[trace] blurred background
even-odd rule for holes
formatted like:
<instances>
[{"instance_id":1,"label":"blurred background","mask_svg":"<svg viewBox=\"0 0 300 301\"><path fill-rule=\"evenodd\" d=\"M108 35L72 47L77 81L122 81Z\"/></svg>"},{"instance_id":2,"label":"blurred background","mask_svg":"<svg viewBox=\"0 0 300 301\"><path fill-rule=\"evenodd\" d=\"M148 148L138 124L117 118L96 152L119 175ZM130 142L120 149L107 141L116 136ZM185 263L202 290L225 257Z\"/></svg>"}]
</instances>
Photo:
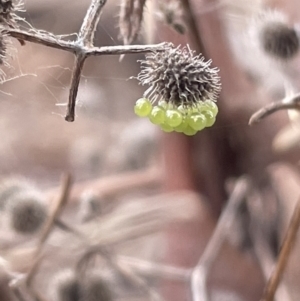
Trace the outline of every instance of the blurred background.
<instances>
[{"instance_id":1,"label":"blurred background","mask_svg":"<svg viewBox=\"0 0 300 301\"><path fill-rule=\"evenodd\" d=\"M145 277L147 284L165 300L179 301L194 300L185 272L189 272L197 263L211 239L229 198L242 176L246 175L250 186L242 197L244 201L235 212L228 231L217 238L223 242L207 272L207 301L252 301L260 299L279 252L281 243L300 194L299 159L299 116L289 116L286 111L281 111L252 126L247 125L251 115L266 104L283 99L287 88L298 94L300 63L299 53L292 60L280 61L261 52L257 31L260 23L255 21L260 13L272 9L284 14L288 25L297 29L300 16L299 3L295 0L275 1L202 0L184 1L178 6L175 1L157 1L147 0L145 8L141 32L136 44L148 44L170 41L177 45L190 44L191 48L213 60L213 65L220 68L222 92L218 101L219 113L216 125L190 138L178 133L163 133L148 121L135 116L133 110L134 102L143 95L144 90L133 77L140 72L139 60L144 58L143 54L126 54L121 62L119 56L89 57L85 64L79 88L75 122L69 123L64 120L74 59L72 54L27 42L25 46L13 40L16 50L9 61L11 67L5 69L7 81L0 86L0 171L3 183L10 178L23 178L35 184L44 195L51 196L57 192L62 174L69 171L75 181L68 208L63 216L65 220L81 229L82 216L89 215L84 210L100 211L95 222L82 230L88 232L102 224L102 214L105 221L122 216L127 218L125 229L130 221L129 211L141 215L141 228L147 217L147 210L161 210L162 227L153 235L142 237L119 247L108 246L116 253L180 268L181 276L159 277L155 274ZM32 26L59 35L77 33L91 1L26 0L26 12L21 14ZM49 243L46 248L53 256L46 256L37 281L42 291L51 291L47 287L49 277L66 266L71 266L82 254L83 245L78 246L79 255L65 260L65 244L59 233ZM95 36L95 46L121 45L118 24L120 1L110 0L105 6ZM298 300L300 293L299 286L300 266L298 260L300 244L296 242L276 300L285 301ZM107 272L104 277L113 291L115 300L146 300L155 298L148 289L143 290ZM3 238L3 257L10 263L9 251L12 246L34 246L37 238L17 235L10 230ZM17 300L7 289L8 278L3 276L4 300ZM173 201L178 210L167 217ZM58 300L49 293L44 294L45 300ZM183 28L184 34L173 28L175 23ZM26 255L19 255L19 261L26 261ZM16 263L16 272L25 273ZM126 207L133 199L136 207ZM94 204L91 196L95 197L96 207L89 208ZM7 217L3 212L3 228ZM122 227L116 222L112 228ZM186 216L178 216L181 210ZM134 223L139 228L138 218ZM187 2L191 10L186 10Z\"/></svg>"}]
</instances>

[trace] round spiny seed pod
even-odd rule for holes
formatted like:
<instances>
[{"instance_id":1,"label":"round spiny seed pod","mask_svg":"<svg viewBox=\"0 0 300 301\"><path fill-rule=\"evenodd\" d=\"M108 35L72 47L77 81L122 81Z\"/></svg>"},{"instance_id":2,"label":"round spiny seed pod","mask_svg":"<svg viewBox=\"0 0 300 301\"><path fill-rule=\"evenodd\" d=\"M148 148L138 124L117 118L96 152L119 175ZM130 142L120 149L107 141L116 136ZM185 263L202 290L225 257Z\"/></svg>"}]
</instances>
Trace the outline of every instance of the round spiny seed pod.
<instances>
[{"instance_id":1,"label":"round spiny seed pod","mask_svg":"<svg viewBox=\"0 0 300 301\"><path fill-rule=\"evenodd\" d=\"M102 275L96 274L90 274L92 275L87 275L87 278L82 282L83 292L83 300L88 301L111 301L112 299L112 295L110 289L109 289L107 284L101 276Z\"/></svg>"},{"instance_id":2,"label":"round spiny seed pod","mask_svg":"<svg viewBox=\"0 0 300 301\"><path fill-rule=\"evenodd\" d=\"M24 191L12 196L7 204L7 210L11 227L17 232L23 234L32 234L36 232L41 228L45 221L47 217L47 208L43 201L43 199L40 195L35 192L26 192Z\"/></svg>"},{"instance_id":3,"label":"round spiny seed pod","mask_svg":"<svg viewBox=\"0 0 300 301\"><path fill-rule=\"evenodd\" d=\"M141 61L141 71L138 76L138 79L142 85L150 85L149 89L145 92L144 96L149 99L153 103L160 100L164 100L167 104L171 104L177 107L181 105L193 107L201 101L211 100L216 101L219 95L221 88L220 79L217 68L210 68L211 60L205 62L202 55L196 55L188 46L183 48L178 47L174 48L172 45L168 45L164 51L160 52L154 52L146 55L146 60Z\"/></svg>"},{"instance_id":4,"label":"round spiny seed pod","mask_svg":"<svg viewBox=\"0 0 300 301\"><path fill-rule=\"evenodd\" d=\"M196 55L188 46L181 48L180 46L175 48L169 43L163 51L147 54L145 60L141 61L141 71L137 78L142 85L148 85L149 87L144 94L144 97L137 101L134 109L136 114L141 117L148 117L152 123L160 125L161 129L166 132L178 131L188 135L193 135L207 126L206 116L210 116L210 112L214 114L212 119L211 117L208 126L211 126L218 111L217 107L215 103L221 91L221 86L220 79L217 68L211 68L211 60L205 61L202 55ZM153 106L155 102L158 106ZM203 113L208 112L208 114Z\"/></svg>"},{"instance_id":5,"label":"round spiny seed pod","mask_svg":"<svg viewBox=\"0 0 300 301\"><path fill-rule=\"evenodd\" d=\"M64 270L57 274L54 279L50 287L52 296L54 301L83 301L82 294L82 290L80 282L73 271L69 270Z\"/></svg>"},{"instance_id":6,"label":"round spiny seed pod","mask_svg":"<svg viewBox=\"0 0 300 301\"><path fill-rule=\"evenodd\" d=\"M256 36L253 38L258 40L260 46L264 53L274 58L282 60L288 60L294 57L298 53L300 46L299 37L297 32L295 28L290 25L285 15L277 11L270 10L266 10L259 14L258 18L254 18L252 26L252 30Z\"/></svg>"}]
</instances>

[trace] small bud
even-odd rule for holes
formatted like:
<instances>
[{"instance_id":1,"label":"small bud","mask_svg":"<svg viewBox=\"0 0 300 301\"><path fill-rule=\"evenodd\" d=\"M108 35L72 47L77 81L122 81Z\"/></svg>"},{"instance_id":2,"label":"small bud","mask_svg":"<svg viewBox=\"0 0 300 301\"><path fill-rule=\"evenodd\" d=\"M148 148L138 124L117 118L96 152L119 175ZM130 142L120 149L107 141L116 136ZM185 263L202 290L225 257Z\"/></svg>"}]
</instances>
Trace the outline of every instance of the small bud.
<instances>
[{"instance_id":1,"label":"small bud","mask_svg":"<svg viewBox=\"0 0 300 301\"><path fill-rule=\"evenodd\" d=\"M45 221L47 217L47 208L43 201L42 197L38 193L31 191L33 192L21 192L17 194L12 196L7 204L7 210L11 227L17 232L24 234L32 234L36 232L41 228Z\"/></svg>"}]
</instances>

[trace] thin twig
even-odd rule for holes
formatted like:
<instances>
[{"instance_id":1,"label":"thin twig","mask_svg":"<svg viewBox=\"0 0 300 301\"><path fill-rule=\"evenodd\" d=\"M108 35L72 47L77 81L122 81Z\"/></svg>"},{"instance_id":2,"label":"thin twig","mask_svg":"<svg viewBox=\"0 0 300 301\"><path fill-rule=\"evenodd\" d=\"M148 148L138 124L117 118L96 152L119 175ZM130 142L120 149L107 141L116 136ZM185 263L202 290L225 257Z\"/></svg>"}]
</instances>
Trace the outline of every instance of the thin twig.
<instances>
[{"instance_id":1,"label":"thin twig","mask_svg":"<svg viewBox=\"0 0 300 301\"><path fill-rule=\"evenodd\" d=\"M94 34L96 30L97 25L99 21L100 15L103 8L106 3L106 0L93 0L87 12L82 24L81 28L79 32L79 37L78 41L84 45L87 46L91 47L93 46Z\"/></svg>"},{"instance_id":2,"label":"thin twig","mask_svg":"<svg viewBox=\"0 0 300 301\"><path fill-rule=\"evenodd\" d=\"M215 260L228 233L237 214L237 212L243 202L250 187L250 182L247 178L243 177L238 180L228 201L226 206L223 211L218 221L218 223L210 240L204 251L204 252L195 268L193 270L191 277L191 288L193 297L193 301L209 301L206 288L207 276L211 266Z\"/></svg>"},{"instance_id":3,"label":"thin twig","mask_svg":"<svg viewBox=\"0 0 300 301\"><path fill-rule=\"evenodd\" d=\"M167 43L163 42L164 43L149 45L130 45L112 46L94 47L87 50L86 51L86 56L110 55L130 54L145 53L154 51L156 52L163 51L166 47Z\"/></svg>"},{"instance_id":4,"label":"thin twig","mask_svg":"<svg viewBox=\"0 0 300 301\"><path fill-rule=\"evenodd\" d=\"M153 51L163 51L166 46L165 42L159 44L147 45L119 45L115 46L91 47L78 44L78 42L62 40L60 37L53 34L37 31L27 31L16 29L8 29L6 33L11 36L15 38L20 39L34 43L61 50L70 52L75 54L81 52L88 56L112 55L129 54L145 53Z\"/></svg>"},{"instance_id":5,"label":"thin twig","mask_svg":"<svg viewBox=\"0 0 300 301\"><path fill-rule=\"evenodd\" d=\"M261 230L261 225L260 221L264 218L264 214L261 210L261 206L257 206L258 201L260 203L264 202L264 201L260 193L256 189L252 189L251 195L247 199L247 208L250 215L252 221L249 230L254 253L257 260L260 266L265 279L268 280L274 267L276 262L274 253L271 248L270 243L266 237ZM277 288L277 292L276 301L291 301L291 298L289 294L289 291L285 283L282 281Z\"/></svg>"},{"instance_id":6,"label":"thin twig","mask_svg":"<svg viewBox=\"0 0 300 301\"><path fill-rule=\"evenodd\" d=\"M171 266L163 265L165 264L151 262L139 259L121 255L116 257L117 261L124 265L128 265L131 269L144 276L153 277L163 279L167 279L181 281L185 282L189 281L191 273L190 269L179 268Z\"/></svg>"},{"instance_id":7,"label":"thin twig","mask_svg":"<svg viewBox=\"0 0 300 301\"><path fill-rule=\"evenodd\" d=\"M249 121L249 125L251 125L255 124L259 122L263 119L267 117L280 110L287 110L289 109L300 110L300 94L297 94L287 99L285 99L279 102L274 102L267 105L260 109L255 113L252 115Z\"/></svg>"},{"instance_id":8,"label":"thin twig","mask_svg":"<svg viewBox=\"0 0 300 301\"><path fill-rule=\"evenodd\" d=\"M56 203L55 204L52 213L48 219L40 238L37 250L41 247L48 238L52 230L56 220L58 219L62 211L67 203L69 197L71 185L71 175L67 174L63 176L62 180L61 191Z\"/></svg>"},{"instance_id":9,"label":"thin twig","mask_svg":"<svg viewBox=\"0 0 300 301\"><path fill-rule=\"evenodd\" d=\"M71 179L70 175L64 175L62 179L61 191L56 203L53 209L51 214L47 220L44 228L39 239L36 249L35 254L36 259L31 267L30 271L27 273L26 280L26 284L29 288L37 271L41 261L40 255L43 248L45 242L48 238L54 226L67 202L69 195L71 184Z\"/></svg>"},{"instance_id":10,"label":"thin twig","mask_svg":"<svg viewBox=\"0 0 300 301\"><path fill-rule=\"evenodd\" d=\"M65 117L65 120L70 122L74 121L75 117L75 111L76 99L77 97L79 84L82 70L86 57L87 56L83 55L80 54L76 56L73 70L69 94L69 98L67 110L67 113Z\"/></svg>"},{"instance_id":11,"label":"thin twig","mask_svg":"<svg viewBox=\"0 0 300 301\"><path fill-rule=\"evenodd\" d=\"M142 290L148 295L151 300L156 301L163 301L163 299L155 290L150 287L144 279L136 274L127 266L125 266L119 261L111 253L107 251L105 247L101 246L95 246L97 247L92 247L87 250L79 260L77 264L76 270L79 275L84 275L85 270L88 266L88 262L96 255L101 255L112 268L117 272L125 279L130 281L134 285L138 288Z\"/></svg>"},{"instance_id":12,"label":"thin twig","mask_svg":"<svg viewBox=\"0 0 300 301\"><path fill-rule=\"evenodd\" d=\"M97 196L99 199L104 198L114 197L129 190L145 188L146 187L157 187L162 181L162 172L160 168L155 167L152 167L142 170L126 172L116 175L114 175L90 181L86 181L79 183L74 184L70 198L78 199L84 191L91 190L95 196ZM51 189L47 192L49 197L50 198L58 194L58 188L53 188L55 189Z\"/></svg>"},{"instance_id":13,"label":"thin twig","mask_svg":"<svg viewBox=\"0 0 300 301\"><path fill-rule=\"evenodd\" d=\"M294 245L296 240L297 234L300 224L300 199L299 199L295 208L285 237L281 248L275 268L266 286L265 292L262 301L273 301L277 288L279 284L288 262L289 257Z\"/></svg>"}]
</instances>

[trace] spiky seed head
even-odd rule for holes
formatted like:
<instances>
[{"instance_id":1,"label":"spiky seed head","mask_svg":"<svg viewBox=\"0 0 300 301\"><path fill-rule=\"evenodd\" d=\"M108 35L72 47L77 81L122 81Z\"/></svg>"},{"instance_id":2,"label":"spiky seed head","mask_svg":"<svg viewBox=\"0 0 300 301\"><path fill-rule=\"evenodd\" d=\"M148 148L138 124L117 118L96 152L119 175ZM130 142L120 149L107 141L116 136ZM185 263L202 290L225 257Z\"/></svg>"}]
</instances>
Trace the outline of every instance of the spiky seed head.
<instances>
[{"instance_id":1,"label":"spiky seed head","mask_svg":"<svg viewBox=\"0 0 300 301\"><path fill-rule=\"evenodd\" d=\"M149 85L150 87L143 95L153 103L157 101L162 100L172 105L176 108L181 105L184 107L192 107L205 100L216 101L219 95L221 88L220 79L217 68L211 68L211 60L205 62L202 54L196 55L188 46L182 48L179 46L175 48L170 43L163 51L146 54L146 59L141 62L141 71L138 76L138 79L142 85Z\"/></svg>"},{"instance_id":2,"label":"spiky seed head","mask_svg":"<svg viewBox=\"0 0 300 301\"><path fill-rule=\"evenodd\" d=\"M94 273L92 273L85 278L82 284L83 286L83 299L86 301L111 301L112 299L112 295L107 283L105 281L101 275Z\"/></svg>"},{"instance_id":3,"label":"spiky seed head","mask_svg":"<svg viewBox=\"0 0 300 301\"><path fill-rule=\"evenodd\" d=\"M80 301L84 300L82 297L82 290L79 279L78 278L72 270L64 270L55 275L55 277L50 286L52 296L54 301Z\"/></svg>"},{"instance_id":4,"label":"spiky seed head","mask_svg":"<svg viewBox=\"0 0 300 301\"><path fill-rule=\"evenodd\" d=\"M19 11L23 11L23 2L20 0L0 0L0 24L5 24L14 27L16 27L16 22L18 18L19 17L15 14Z\"/></svg>"},{"instance_id":5,"label":"spiky seed head","mask_svg":"<svg viewBox=\"0 0 300 301\"><path fill-rule=\"evenodd\" d=\"M11 44L9 38L5 32L4 33L4 29L1 25L0 27L0 65L8 65L6 61L8 51L8 47L9 49Z\"/></svg>"},{"instance_id":6,"label":"spiky seed head","mask_svg":"<svg viewBox=\"0 0 300 301\"><path fill-rule=\"evenodd\" d=\"M41 228L45 221L47 217L47 208L43 200L42 196L37 193L33 192L21 192L11 197L7 205L7 210L9 215L10 223L11 227L17 232L21 234L32 234L36 232Z\"/></svg>"},{"instance_id":7,"label":"spiky seed head","mask_svg":"<svg viewBox=\"0 0 300 301\"><path fill-rule=\"evenodd\" d=\"M272 57L283 60L288 60L293 58L298 52L300 48L299 36L295 28L290 25L285 15L277 11L268 10L261 13L258 18L254 20L253 25L255 31L257 31L258 36L257 36L260 46L264 53Z\"/></svg>"}]
</instances>

